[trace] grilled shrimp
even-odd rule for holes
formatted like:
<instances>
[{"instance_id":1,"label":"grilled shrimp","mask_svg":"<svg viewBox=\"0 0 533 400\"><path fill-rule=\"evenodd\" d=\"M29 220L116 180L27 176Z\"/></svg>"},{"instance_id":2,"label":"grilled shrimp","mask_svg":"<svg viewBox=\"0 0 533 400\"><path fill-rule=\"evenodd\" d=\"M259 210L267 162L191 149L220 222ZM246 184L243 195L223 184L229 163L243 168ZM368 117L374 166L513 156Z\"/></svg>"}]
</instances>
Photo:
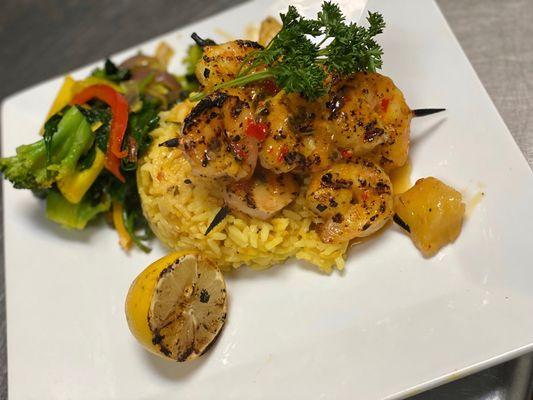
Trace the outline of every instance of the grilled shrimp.
<instances>
[{"instance_id":1,"label":"grilled shrimp","mask_svg":"<svg viewBox=\"0 0 533 400\"><path fill-rule=\"evenodd\" d=\"M330 144L330 140L327 133L323 135L317 131L316 121L319 114L318 110L319 104L310 102L299 95L282 91L265 102L263 106L258 109L257 117L259 121L267 126L267 135L260 148L259 159L262 166L277 173L284 173L289 172L299 167L309 167L313 170L327 161Z\"/></svg>"},{"instance_id":2,"label":"grilled shrimp","mask_svg":"<svg viewBox=\"0 0 533 400\"><path fill-rule=\"evenodd\" d=\"M257 140L246 135L246 124L252 117L250 105L238 96L226 93L216 92L198 103L184 120L181 136L180 143L195 175L212 178L221 178L225 177L237 180L249 177L253 174L257 161L258 145Z\"/></svg>"},{"instance_id":3,"label":"grilled shrimp","mask_svg":"<svg viewBox=\"0 0 533 400\"><path fill-rule=\"evenodd\" d=\"M305 168L311 173L325 169L331 164L331 155L333 148L331 138L326 130L317 129L313 134L303 136L301 140L301 147L300 152L303 156L305 160Z\"/></svg>"},{"instance_id":4,"label":"grilled shrimp","mask_svg":"<svg viewBox=\"0 0 533 400\"><path fill-rule=\"evenodd\" d=\"M356 156L371 153L371 158L388 170L401 166L406 162L409 145L409 131L411 112L405 101L402 93L388 77L375 73L360 72L333 83L325 107L324 125L331 133L334 142L341 152L345 151L349 154Z\"/></svg>"},{"instance_id":5,"label":"grilled shrimp","mask_svg":"<svg viewBox=\"0 0 533 400\"><path fill-rule=\"evenodd\" d=\"M406 102L403 94L390 78L377 74L372 74L374 77L376 94L379 99L379 109L382 122L388 135L386 142L381 144L372 151L370 157L379 164L387 171L403 166L407 162L410 140L410 125L412 117L412 112Z\"/></svg>"},{"instance_id":6,"label":"grilled shrimp","mask_svg":"<svg viewBox=\"0 0 533 400\"><path fill-rule=\"evenodd\" d=\"M298 151L300 146L300 138L291 125L292 108L291 101L295 96L287 95L283 90L275 96L265 102L264 106L259 109L258 114L258 118L259 122L267 127L266 137L261 146L259 153L259 161L263 168L279 173L286 173L296 168L301 160L301 157Z\"/></svg>"},{"instance_id":7,"label":"grilled shrimp","mask_svg":"<svg viewBox=\"0 0 533 400\"><path fill-rule=\"evenodd\" d=\"M359 237L364 237L376 232L389 220L393 213L393 199L390 179L383 169L372 162L358 158L349 162L336 164L327 170L312 175L306 194L307 206L323 219L324 223L319 229L320 238L326 243L337 243L347 241Z\"/></svg>"},{"instance_id":8,"label":"grilled shrimp","mask_svg":"<svg viewBox=\"0 0 533 400\"><path fill-rule=\"evenodd\" d=\"M297 185L292 175L288 174L283 174L279 175L262 169L258 169L252 178L231 183L226 186L224 196L227 205L231 208L256 218L263 220L269 219L289 204L296 198L298 191Z\"/></svg>"},{"instance_id":9,"label":"grilled shrimp","mask_svg":"<svg viewBox=\"0 0 533 400\"><path fill-rule=\"evenodd\" d=\"M378 98L372 81L362 74L355 74L350 77L334 83L329 93L326 103L325 127L331 132L334 143L341 151L345 149L355 155L359 155L367 153L380 144L385 143L387 135L379 114L376 110L378 105Z\"/></svg>"},{"instance_id":10,"label":"grilled shrimp","mask_svg":"<svg viewBox=\"0 0 533 400\"><path fill-rule=\"evenodd\" d=\"M212 89L214 85L234 79L236 76L246 55L263 47L256 42L247 40L236 40L225 43L216 45L207 45L203 47L203 55L196 66L195 73L199 83L208 89Z\"/></svg>"}]
</instances>

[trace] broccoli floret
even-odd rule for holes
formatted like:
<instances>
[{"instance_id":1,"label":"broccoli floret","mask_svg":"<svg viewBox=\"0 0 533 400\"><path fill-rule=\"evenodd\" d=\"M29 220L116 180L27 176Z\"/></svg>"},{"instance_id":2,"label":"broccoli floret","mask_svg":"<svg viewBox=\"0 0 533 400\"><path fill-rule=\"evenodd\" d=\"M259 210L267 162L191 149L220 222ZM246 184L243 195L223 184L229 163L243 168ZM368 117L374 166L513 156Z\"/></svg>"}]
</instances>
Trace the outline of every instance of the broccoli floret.
<instances>
[{"instance_id":1,"label":"broccoli floret","mask_svg":"<svg viewBox=\"0 0 533 400\"><path fill-rule=\"evenodd\" d=\"M201 47L197 45L190 45L187 52L187 55L184 57L183 62L186 68L186 75L193 75L195 72L196 65L203 55L203 51Z\"/></svg>"},{"instance_id":2,"label":"broccoli floret","mask_svg":"<svg viewBox=\"0 0 533 400\"><path fill-rule=\"evenodd\" d=\"M196 65L203 55L203 51L201 47L197 45L191 45L188 49L187 54L183 60L183 64L185 65L186 71L185 75L179 77L179 81L182 87L184 95L188 96L190 92L195 91L199 89L199 83L196 77L195 72Z\"/></svg>"},{"instance_id":3,"label":"broccoli floret","mask_svg":"<svg viewBox=\"0 0 533 400\"><path fill-rule=\"evenodd\" d=\"M0 171L6 179L12 182L15 188L39 191L50 188L52 184L75 173L79 158L90 149L94 142L94 138L89 125L81 112L75 107L71 107L64 115L57 125L57 130L47 137L32 144L19 146L16 150L15 156L0 159Z\"/></svg>"},{"instance_id":4,"label":"broccoli floret","mask_svg":"<svg viewBox=\"0 0 533 400\"><path fill-rule=\"evenodd\" d=\"M12 157L4 158L0 160L0 170L4 175L4 177L10 180L16 189L24 188L36 190L49 187L52 183L51 174L48 174L45 167L46 163L46 155L44 140L30 145L24 145L20 146L16 149L17 155Z\"/></svg>"},{"instance_id":5,"label":"broccoli floret","mask_svg":"<svg viewBox=\"0 0 533 400\"><path fill-rule=\"evenodd\" d=\"M67 201L57 190L53 189L47 192L46 203L46 214L47 218L67 228L80 230L85 228L88 222L101 213L109 210L111 203L109 196L103 196L99 202L94 203L89 196L85 196L78 204L73 204Z\"/></svg>"}]
</instances>

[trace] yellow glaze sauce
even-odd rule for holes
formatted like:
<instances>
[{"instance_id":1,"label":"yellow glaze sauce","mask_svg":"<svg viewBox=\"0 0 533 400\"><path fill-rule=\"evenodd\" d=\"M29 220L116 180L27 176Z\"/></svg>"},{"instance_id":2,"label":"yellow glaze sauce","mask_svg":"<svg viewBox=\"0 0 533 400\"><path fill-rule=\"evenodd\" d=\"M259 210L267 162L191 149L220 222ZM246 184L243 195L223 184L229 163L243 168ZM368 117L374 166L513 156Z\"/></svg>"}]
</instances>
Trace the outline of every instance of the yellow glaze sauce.
<instances>
[{"instance_id":1,"label":"yellow glaze sauce","mask_svg":"<svg viewBox=\"0 0 533 400\"><path fill-rule=\"evenodd\" d=\"M479 204L484 197L485 196L485 192L481 191L474 194L467 202L466 200L466 205L465 216L468 217L472 214L474 210Z\"/></svg>"},{"instance_id":2,"label":"yellow glaze sauce","mask_svg":"<svg viewBox=\"0 0 533 400\"><path fill-rule=\"evenodd\" d=\"M410 160L406 160L408 161L401 167L395 169L390 172L389 176L391 180L393 186L393 190L394 194L400 194L408 190L412 185L411 181L412 165Z\"/></svg>"}]
</instances>

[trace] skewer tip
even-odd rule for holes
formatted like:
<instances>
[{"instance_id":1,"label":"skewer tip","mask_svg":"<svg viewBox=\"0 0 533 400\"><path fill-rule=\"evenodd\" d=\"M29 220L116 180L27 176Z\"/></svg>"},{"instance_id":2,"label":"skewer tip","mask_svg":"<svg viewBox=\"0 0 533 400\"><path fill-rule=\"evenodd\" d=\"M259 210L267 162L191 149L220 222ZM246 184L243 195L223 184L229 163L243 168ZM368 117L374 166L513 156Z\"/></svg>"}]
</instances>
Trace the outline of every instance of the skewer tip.
<instances>
[{"instance_id":1,"label":"skewer tip","mask_svg":"<svg viewBox=\"0 0 533 400\"><path fill-rule=\"evenodd\" d=\"M204 236L206 236L229 214L230 210L230 208L226 205L224 205L218 212L215 216L210 224L206 230L204 234Z\"/></svg>"},{"instance_id":2,"label":"skewer tip","mask_svg":"<svg viewBox=\"0 0 533 400\"><path fill-rule=\"evenodd\" d=\"M418 109L412 110L412 113L413 117L421 117L437 113L447 110L444 108L426 108L424 109Z\"/></svg>"},{"instance_id":3,"label":"skewer tip","mask_svg":"<svg viewBox=\"0 0 533 400\"><path fill-rule=\"evenodd\" d=\"M208 39L204 39L199 36L196 32L191 33L191 37L195 42L198 46L202 47L210 45L214 45L216 44L213 40L206 38Z\"/></svg>"}]
</instances>

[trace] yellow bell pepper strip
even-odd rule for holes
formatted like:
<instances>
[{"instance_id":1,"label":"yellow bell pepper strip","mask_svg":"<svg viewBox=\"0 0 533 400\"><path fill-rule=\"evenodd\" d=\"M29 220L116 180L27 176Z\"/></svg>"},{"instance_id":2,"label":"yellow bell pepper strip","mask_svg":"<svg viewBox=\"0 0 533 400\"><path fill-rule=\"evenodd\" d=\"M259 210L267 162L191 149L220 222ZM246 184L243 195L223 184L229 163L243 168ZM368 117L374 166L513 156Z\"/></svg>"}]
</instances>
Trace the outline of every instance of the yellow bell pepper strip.
<instances>
[{"instance_id":1,"label":"yellow bell pepper strip","mask_svg":"<svg viewBox=\"0 0 533 400\"><path fill-rule=\"evenodd\" d=\"M105 166L105 154L98 148L96 148L96 153L95 158L90 168L81 171L71 176L66 177L57 183L58 187L64 198L74 205L80 202L85 194L89 189Z\"/></svg>"},{"instance_id":2,"label":"yellow bell pepper strip","mask_svg":"<svg viewBox=\"0 0 533 400\"><path fill-rule=\"evenodd\" d=\"M47 115L46 120L48 120L51 116L55 114L65 107L70 101L72 97L72 89L76 81L70 76L66 76L64 81L60 89L57 94L55 99Z\"/></svg>"},{"instance_id":3,"label":"yellow bell pepper strip","mask_svg":"<svg viewBox=\"0 0 533 400\"><path fill-rule=\"evenodd\" d=\"M121 203L117 201L113 201L113 211L112 213L113 223L119 237L119 243L121 247L125 250L129 250L133 244L132 239L130 235L126 229L124 223L123 211L123 207Z\"/></svg>"},{"instance_id":4,"label":"yellow bell pepper strip","mask_svg":"<svg viewBox=\"0 0 533 400\"><path fill-rule=\"evenodd\" d=\"M112 118L106 157L106 168L116 176L122 182L126 181L120 171L120 159L127 157L127 151L121 150L122 142L124 138L128 122L128 114L129 110L127 101L121 94L107 85L97 84L86 88L81 92L75 95L71 102L74 105L81 105L94 98L104 102L110 106L112 113Z\"/></svg>"},{"instance_id":5,"label":"yellow bell pepper strip","mask_svg":"<svg viewBox=\"0 0 533 400\"><path fill-rule=\"evenodd\" d=\"M108 80L94 76L90 76L80 81L75 81L74 85L73 85L71 94L71 98L82 91L88 87L95 85L105 85L109 86L121 94L123 91L120 86Z\"/></svg>"}]
</instances>

